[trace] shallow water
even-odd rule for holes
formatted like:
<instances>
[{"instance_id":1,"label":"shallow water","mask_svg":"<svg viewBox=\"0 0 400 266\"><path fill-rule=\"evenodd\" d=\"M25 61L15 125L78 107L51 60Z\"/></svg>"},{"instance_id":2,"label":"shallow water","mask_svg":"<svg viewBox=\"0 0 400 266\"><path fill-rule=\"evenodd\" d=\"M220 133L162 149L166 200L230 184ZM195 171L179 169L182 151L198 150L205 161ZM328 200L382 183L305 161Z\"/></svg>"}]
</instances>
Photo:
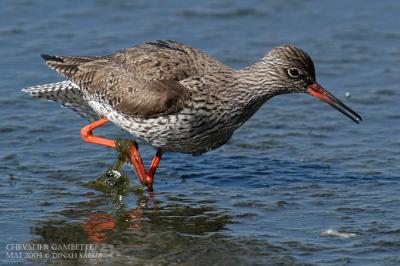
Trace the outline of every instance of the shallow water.
<instances>
[{"instance_id":1,"label":"shallow water","mask_svg":"<svg viewBox=\"0 0 400 266\"><path fill-rule=\"evenodd\" d=\"M309 264L330 265L353 264L400 265L400 151L400 111L399 107L400 41L399 23L400 4L396 1L300 1L201 1L196 2L164 1L6 1L1 2L0 15L0 170L0 239L1 263L44 264L104 263L145 264ZM62 80L57 74L46 67L38 55L42 53L57 54L103 54L154 39L175 39L197 47L233 67L241 68L254 62L275 46L285 43L295 44L310 53L315 62L318 81L364 117L364 123L357 125L325 104L306 95L288 95L276 97L263 106L251 120L238 130L229 143L217 150L199 157L174 153L166 154L157 173L154 196L139 190L123 195L103 193L86 186L102 174L115 162L116 154L111 149L85 144L79 136L79 129L87 123L72 112L53 103L35 100L19 91L23 87ZM53 252L57 258L43 259L11 259L6 256L11 243L82 243L94 245L94 253L103 254L101 259L61 259L61 254L71 254L64 250ZM111 137L130 137L111 125L97 131ZM141 144L144 160L149 161L154 151L151 147ZM137 185L133 171L128 164L124 169L133 186ZM23 255L43 256L47 253L36 250Z\"/></svg>"}]
</instances>

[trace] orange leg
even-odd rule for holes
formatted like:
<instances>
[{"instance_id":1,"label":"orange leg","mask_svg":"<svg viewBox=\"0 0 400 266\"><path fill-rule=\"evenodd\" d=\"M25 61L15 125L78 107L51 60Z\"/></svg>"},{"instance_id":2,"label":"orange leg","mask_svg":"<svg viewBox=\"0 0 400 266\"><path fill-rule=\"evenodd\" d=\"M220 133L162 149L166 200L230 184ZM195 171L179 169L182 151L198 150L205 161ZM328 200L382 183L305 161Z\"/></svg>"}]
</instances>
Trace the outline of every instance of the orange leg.
<instances>
[{"instance_id":1,"label":"orange leg","mask_svg":"<svg viewBox=\"0 0 400 266\"><path fill-rule=\"evenodd\" d=\"M82 128L80 132L82 138L87 142L95 144L102 145L109 147L116 148L116 144L114 140L107 139L102 137L93 136L92 131L95 129L102 126L108 122L108 118L101 118L101 119L94 122Z\"/></svg>"},{"instance_id":2,"label":"orange leg","mask_svg":"<svg viewBox=\"0 0 400 266\"><path fill-rule=\"evenodd\" d=\"M136 146L132 144L129 150L130 156L130 160L134 168L138 178L141 183L147 186L149 192L153 192L153 178L159 163L161 159L162 153L160 149L158 149L149 169L148 173L144 166L143 161ZM97 128L102 126L108 122L108 118L102 118L86 126L81 129L81 135L83 139L87 142L95 144L102 145L109 147L116 148L116 142L113 140L93 135L92 131Z\"/></svg>"},{"instance_id":3,"label":"orange leg","mask_svg":"<svg viewBox=\"0 0 400 266\"><path fill-rule=\"evenodd\" d=\"M159 148L157 151L150 166L149 171L147 172L144 166L143 161L137 149L132 145L130 148L130 157L132 165L134 165L135 170L138 177L141 183L147 186L149 192L153 192L153 181L155 173L161 159L162 153L162 152Z\"/></svg>"}]
</instances>

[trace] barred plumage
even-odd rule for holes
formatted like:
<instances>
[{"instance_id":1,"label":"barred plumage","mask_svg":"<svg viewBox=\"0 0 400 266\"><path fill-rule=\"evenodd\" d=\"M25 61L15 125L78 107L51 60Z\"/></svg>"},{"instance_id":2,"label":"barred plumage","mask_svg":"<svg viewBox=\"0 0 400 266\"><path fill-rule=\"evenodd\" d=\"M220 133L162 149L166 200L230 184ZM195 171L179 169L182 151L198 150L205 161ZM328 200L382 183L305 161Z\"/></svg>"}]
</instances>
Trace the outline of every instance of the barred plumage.
<instances>
[{"instance_id":1,"label":"barred plumage","mask_svg":"<svg viewBox=\"0 0 400 266\"><path fill-rule=\"evenodd\" d=\"M305 52L293 46L286 45L275 48L256 64L242 70L235 71L196 49L180 43L168 40L148 43L116 52L110 55L97 57L61 56L43 56L49 66L68 79L67 81L29 88L24 90L34 96L56 101L77 111L89 120L105 117L124 130L165 151L177 151L195 154L202 153L219 147L228 141L234 131L252 116L264 102L275 95L293 92L308 92L310 85L315 83L315 72L312 60ZM295 78L287 71L291 68L296 68L301 75Z\"/></svg>"},{"instance_id":2,"label":"barred plumage","mask_svg":"<svg viewBox=\"0 0 400 266\"><path fill-rule=\"evenodd\" d=\"M52 101L59 102L64 106L69 108L73 110L79 114L84 118L90 121L94 121L100 118L99 117L98 114L94 112L92 108L88 105L87 101L83 99L83 94L79 87L69 80L60 82L41 85L25 88L21 91L28 93L32 96L36 98L43 98Z\"/></svg>"}]
</instances>

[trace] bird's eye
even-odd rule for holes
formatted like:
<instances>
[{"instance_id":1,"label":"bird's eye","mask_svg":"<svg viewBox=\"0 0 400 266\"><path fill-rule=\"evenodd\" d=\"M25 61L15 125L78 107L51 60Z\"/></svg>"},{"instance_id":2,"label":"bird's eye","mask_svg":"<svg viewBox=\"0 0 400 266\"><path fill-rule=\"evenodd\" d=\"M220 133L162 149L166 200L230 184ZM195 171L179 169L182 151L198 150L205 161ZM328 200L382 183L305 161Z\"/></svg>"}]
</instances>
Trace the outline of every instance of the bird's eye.
<instances>
[{"instance_id":1,"label":"bird's eye","mask_svg":"<svg viewBox=\"0 0 400 266\"><path fill-rule=\"evenodd\" d=\"M293 78L297 78L301 76L301 71L297 68L289 68L288 71L288 75Z\"/></svg>"}]
</instances>

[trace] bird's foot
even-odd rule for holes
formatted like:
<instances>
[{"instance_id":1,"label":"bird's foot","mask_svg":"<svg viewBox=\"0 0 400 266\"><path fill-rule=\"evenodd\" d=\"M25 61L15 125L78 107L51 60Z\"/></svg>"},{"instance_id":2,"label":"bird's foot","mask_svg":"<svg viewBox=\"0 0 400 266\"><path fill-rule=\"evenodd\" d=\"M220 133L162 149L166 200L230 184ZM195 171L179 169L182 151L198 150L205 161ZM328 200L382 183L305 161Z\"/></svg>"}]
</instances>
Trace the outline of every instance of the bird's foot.
<instances>
[{"instance_id":1,"label":"bird's foot","mask_svg":"<svg viewBox=\"0 0 400 266\"><path fill-rule=\"evenodd\" d=\"M147 174L144 167L143 162L140 156L138 149L138 143L134 140L129 139L125 138L117 138L115 142L118 159L118 163L122 165L126 162L131 162L136 172L139 182L143 185L149 187L146 176Z\"/></svg>"},{"instance_id":2,"label":"bird's foot","mask_svg":"<svg viewBox=\"0 0 400 266\"><path fill-rule=\"evenodd\" d=\"M145 168L141 157L137 148L133 145L130 148L130 159L133 166L139 179L142 184L147 186L148 191L151 192L153 191L153 181L155 173L161 159L162 154L162 150L158 149L155 155L148 171L147 172Z\"/></svg>"},{"instance_id":3,"label":"bird's foot","mask_svg":"<svg viewBox=\"0 0 400 266\"><path fill-rule=\"evenodd\" d=\"M101 145L109 147L116 148L118 155L118 160L113 169L121 169L124 163L129 160L134 167L137 176L140 182L147 187L148 191L151 192L153 191L153 178L157 167L160 161L162 153L161 150L157 150L157 152L154 158L150 167L149 171L147 172L144 166L143 161L139 153L138 149L138 145L135 141L126 139L117 139L116 141L102 137L100 137L93 135L93 130L100 127L104 125L108 122L108 118L102 118L86 126L81 129L81 135L84 140L90 143Z\"/></svg>"},{"instance_id":4,"label":"bird's foot","mask_svg":"<svg viewBox=\"0 0 400 266\"><path fill-rule=\"evenodd\" d=\"M138 145L136 141L124 138L119 138L115 141L118 158L118 161L122 163L122 164L128 161L130 161L134 167L139 180L141 184L147 187L150 192L152 191L153 178L154 174L148 173L145 168L141 157L138 149Z\"/></svg>"}]
</instances>

